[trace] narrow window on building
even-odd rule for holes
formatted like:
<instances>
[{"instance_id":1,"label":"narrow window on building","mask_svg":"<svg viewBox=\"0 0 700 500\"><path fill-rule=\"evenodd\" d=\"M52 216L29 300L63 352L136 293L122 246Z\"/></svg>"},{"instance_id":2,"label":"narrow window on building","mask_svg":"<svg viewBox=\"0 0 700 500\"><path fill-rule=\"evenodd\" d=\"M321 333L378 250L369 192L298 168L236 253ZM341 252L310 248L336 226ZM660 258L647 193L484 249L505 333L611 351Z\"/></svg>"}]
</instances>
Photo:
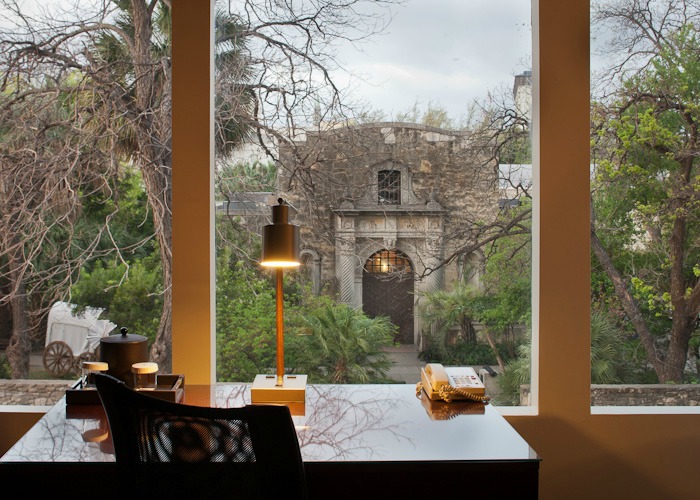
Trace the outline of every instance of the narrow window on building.
<instances>
[{"instance_id":1,"label":"narrow window on building","mask_svg":"<svg viewBox=\"0 0 700 500\"><path fill-rule=\"evenodd\" d=\"M391 170L383 170L378 172L378 204L384 204L401 205L401 174L399 171Z\"/></svg>"}]
</instances>

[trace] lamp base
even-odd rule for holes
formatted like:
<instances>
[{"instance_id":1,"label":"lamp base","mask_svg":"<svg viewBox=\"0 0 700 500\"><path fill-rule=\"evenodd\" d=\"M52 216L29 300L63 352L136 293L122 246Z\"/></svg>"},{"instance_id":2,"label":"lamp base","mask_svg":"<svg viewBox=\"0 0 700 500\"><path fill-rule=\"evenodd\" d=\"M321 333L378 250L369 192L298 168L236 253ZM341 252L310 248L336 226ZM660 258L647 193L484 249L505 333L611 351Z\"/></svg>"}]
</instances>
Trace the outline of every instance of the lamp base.
<instances>
[{"instance_id":1,"label":"lamp base","mask_svg":"<svg viewBox=\"0 0 700 500\"><path fill-rule=\"evenodd\" d=\"M255 379L251 388L251 401L253 404L260 403L305 403L305 394L307 379L307 375L284 375L282 387L276 385L277 375L256 375Z\"/></svg>"}]
</instances>

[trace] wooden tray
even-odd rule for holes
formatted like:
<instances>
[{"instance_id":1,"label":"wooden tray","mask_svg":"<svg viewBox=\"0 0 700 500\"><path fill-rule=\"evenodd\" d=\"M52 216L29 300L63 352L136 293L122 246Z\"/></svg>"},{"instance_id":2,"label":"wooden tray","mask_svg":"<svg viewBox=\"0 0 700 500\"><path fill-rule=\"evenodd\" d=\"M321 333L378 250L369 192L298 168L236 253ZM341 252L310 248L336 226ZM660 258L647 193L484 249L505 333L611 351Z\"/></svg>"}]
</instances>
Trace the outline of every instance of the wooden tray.
<instances>
[{"instance_id":1,"label":"wooden tray","mask_svg":"<svg viewBox=\"0 0 700 500\"><path fill-rule=\"evenodd\" d=\"M152 390L139 391L158 398L179 403L184 398L184 375L172 374L158 374L156 378L156 388ZM99 395L95 389L84 389L82 386L82 381L78 380L71 388L66 390L66 403L68 406L77 405L101 405Z\"/></svg>"}]
</instances>

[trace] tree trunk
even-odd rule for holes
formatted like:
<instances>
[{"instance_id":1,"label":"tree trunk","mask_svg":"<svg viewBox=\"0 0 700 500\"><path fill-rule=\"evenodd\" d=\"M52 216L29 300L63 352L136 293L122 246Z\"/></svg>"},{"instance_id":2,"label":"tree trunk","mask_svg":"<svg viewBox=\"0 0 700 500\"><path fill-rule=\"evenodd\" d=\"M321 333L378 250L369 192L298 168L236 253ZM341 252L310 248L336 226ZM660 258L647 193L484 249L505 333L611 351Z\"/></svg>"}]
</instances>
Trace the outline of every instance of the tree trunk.
<instances>
[{"instance_id":1,"label":"tree trunk","mask_svg":"<svg viewBox=\"0 0 700 500\"><path fill-rule=\"evenodd\" d=\"M496 358L499 367L502 374L505 370L505 365L503 360L492 337L490 332L488 328L484 328L484 334Z\"/></svg>"},{"instance_id":2,"label":"tree trunk","mask_svg":"<svg viewBox=\"0 0 700 500\"><path fill-rule=\"evenodd\" d=\"M467 316L463 316L460 320L460 326L462 334L467 342L471 344L476 344L476 332L472 322L471 318Z\"/></svg>"},{"instance_id":3,"label":"tree trunk","mask_svg":"<svg viewBox=\"0 0 700 500\"><path fill-rule=\"evenodd\" d=\"M672 325L668 350L663 364L658 374L660 383L677 382L682 382L684 378L684 371L687 359L688 349L690 339L694 325L694 318L689 318L680 311L677 318L674 310L674 319Z\"/></svg>"},{"instance_id":4,"label":"tree trunk","mask_svg":"<svg viewBox=\"0 0 700 500\"><path fill-rule=\"evenodd\" d=\"M157 235L161 259L163 283L163 308L157 335L151 347L150 358L159 365L159 370L172 371L172 254L171 250L172 236L172 193L171 180L172 176L171 135L170 67L161 61L154 61L151 52L152 14L144 0L131 0L134 29L133 59L136 78L136 92L135 99L137 115L136 122L138 140L139 160ZM138 113L139 110L152 110L152 113ZM163 79L162 85L158 85L157 79Z\"/></svg>"},{"instance_id":5,"label":"tree trunk","mask_svg":"<svg viewBox=\"0 0 700 500\"><path fill-rule=\"evenodd\" d=\"M12 296L10 303L12 314L13 327L9 344L5 352L11 368L11 379L26 379L29 375L30 356L31 350L30 330L28 320L28 315L27 298L24 283L18 269L18 264L15 258L11 257L9 260L10 272L12 280L16 287Z\"/></svg>"},{"instance_id":6,"label":"tree trunk","mask_svg":"<svg viewBox=\"0 0 700 500\"><path fill-rule=\"evenodd\" d=\"M648 358L659 379L659 383L678 382L683 382L689 342L698 312L692 310L688 312L688 300L682 297L685 286L681 287L682 291L676 290L671 297L677 297L673 301L672 326L669 335L669 346L665 355L656 347L653 336L648 328L640 310L626 286L622 277L612 263L610 258L592 228L591 233L591 240L593 251L604 270L613 283L616 294L636 331L639 336Z\"/></svg>"},{"instance_id":7,"label":"tree trunk","mask_svg":"<svg viewBox=\"0 0 700 500\"><path fill-rule=\"evenodd\" d=\"M664 364L662 354L658 352L654 342L653 336L648 327L637 304L628 289L622 276L614 266L611 259L598 238L592 226L591 227L591 243L593 251L598 261L601 265L604 271L613 284L616 295L622 304L623 308L639 337L646 352L648 360L660 379Z\"/></svg>"}]
</instances>

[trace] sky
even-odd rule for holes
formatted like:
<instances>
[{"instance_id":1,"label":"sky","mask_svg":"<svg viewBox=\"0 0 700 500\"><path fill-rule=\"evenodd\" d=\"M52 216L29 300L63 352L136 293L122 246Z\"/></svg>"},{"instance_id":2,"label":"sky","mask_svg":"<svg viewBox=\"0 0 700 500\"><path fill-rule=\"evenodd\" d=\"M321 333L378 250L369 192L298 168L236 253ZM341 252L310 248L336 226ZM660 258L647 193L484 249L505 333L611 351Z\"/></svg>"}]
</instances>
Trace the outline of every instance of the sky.
<instances>
[{"instance_id":1,"label":"sky","mask_svg":"<svg viewBox=\"0 0 700 500\"><path fill-rule=\"evenodd\" d=\"M397 112L408 110L417 102L422 110L430 103L441 106L454 118L465 112L468 104L475 99L483 99L488 92L505 85L508 90L512 89L514 76L532 68L531 5L529 0L407 0L404 5L395 7L395 16L384 33L376 35L362 46L362 52L348 46L339 51L339 59L349 71L365 78L350 78L338 72L334 77L368 100L372 109L382 109L389 118Z\"/></svg>"}]
</instances>

